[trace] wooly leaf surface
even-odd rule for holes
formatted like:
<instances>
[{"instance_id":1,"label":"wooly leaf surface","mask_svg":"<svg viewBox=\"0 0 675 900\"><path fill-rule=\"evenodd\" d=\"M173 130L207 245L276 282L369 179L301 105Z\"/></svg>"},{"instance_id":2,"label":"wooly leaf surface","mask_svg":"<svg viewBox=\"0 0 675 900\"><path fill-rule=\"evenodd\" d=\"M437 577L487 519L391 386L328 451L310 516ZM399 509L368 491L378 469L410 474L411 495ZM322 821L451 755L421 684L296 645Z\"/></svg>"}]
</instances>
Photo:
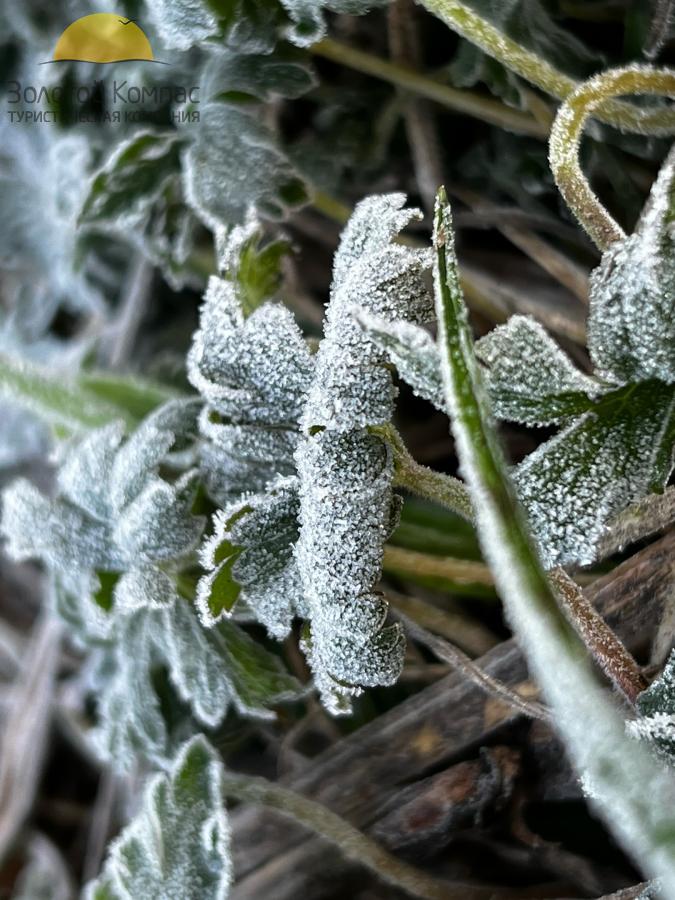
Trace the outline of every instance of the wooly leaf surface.
<instances>
[{"instance_id":1,"label":"wooly leaf surface","mask_svg":"<svg viewBox=\"0 0 675 900\"><path fill-rule=\"evenodd\" d=\"M251 219L245 226L237 227L226 233L218 229L219 262L224 277L211 277L201 311L200 322L188 359L188 374L192 383L202 395L207 405L200 418L200 430L205 439L201 454L202 475L208 491L216 502L226 505L246 491L259 492L278 475L292 475L295 470L293 456L298 438L298 423L305 393L309 385L314 362L306 343L289 310L277 303L267 302L276 292L279 279L279 261L286 248L280 241L261 246L257 224Z\"/></svg>"},{"instance_id":2,"label":"wooly leaf surface","mask_svg":"<svg viewBox=\"0 0 675 900\"><path fill-rule=\"evenodd\" d=\"M390 0L281 0L284 7L291 17L295 25L288 30L288 37L300 46L308 46L325 36L326 29L324 12L328 11L352 15L360 15L378 7L386 6Z\"/></svg>"},{"instance_id":3,"label":"wooly leaf surface","mask_svg":"<svg viewBox=\"0 0 675 900\"><path fill-rule=\"evenodd\" d=\"M300 97L316 86L317 80L315 73L301 52L292 47L280 45L273 54L245 54L227 50L213 55L204 70L202 88L206 99L213 100L250 100L255 99L266 102L281 97L292 99Z\"/></svg>"},{"instance_id":4,"label":"wooly leaf surface","mask_svg":"<svg viewBox=\"0 0 675 900\"><path fill-rule=\"evenodd\" d=\"M288 635L294 616L308 618L309 612L304 601L303 591L293 550L299 534L298 518L299 510L298 483L296 478L285 478L272 483L265 492L247 497L231 504L215 516L214 535L202 546L201 561L208 574L202 578L198 587L197 602L203 621L209 625L232 612L236 604L244 604L275 638L281 639Z\"/></svg>"},{"instance_id":5,"label":"wooly leaf surface","mask_svg":"<svg viewBox=\"0 0 675 900\"><path fill-rule=\"evenodd\" d=\"M671 764L675 764L675 652L672 652L662 672L649 687L639 697L637 702L638 718L628 723L628 732L634 736L650 743L659 754Z\"/></svg>"},{"instance_id":6,"label":"wooly leaf surface","mask_svg":"<svg viewBox=\"0 0 675 900\"><path fill-rule=\"evenodd\" d=\"M303 437L296 454L300 486L300 535L295 551L312 625L304 643L324 702L334 714L349 711L349 697L365 687L395 682L403 661L403 638L398 626L385 626L387 603L373 590L381 574L383 546L396 521L399 506L393 495L393 462L387 445L367 428L389 422L393 410L394 390L385 354L364 332L352 315L355 306L386 318L423 321L430 317L431 301L422 276L430 257L393 242L398 234L418 213L403 209L403 195L369 197L357 207L343 234L335 259L330 302L313 378L302 415Z\"/></svg>"},{"instance_id":7,"label":"wooly leaf surface","mask_svg":"<svg viewBox=\"0 0 675 900\"><path fill-rule=\"evenodd\" d=\"M167 281L177 290L192 278L185 266L193 246L193 238L197 220L183 201L181 175L181 152L186 141L185 136L173 131L153 131L141 130L128 139L121 141L92 180L79 217L82 233L114 235L131 242L152 262L160 267Z\"/></svg>"},{"instance_id":8,"label":"wooly leaf surface","mask_svg":"<svg viewBox=\"0 0 675 900\"><path fill-rule=\"evenodd\" d=\"M183 746L167 773L156 775L145 788L140 810L110 848L102 875L86 889L86 900L137 900L141 898L178 898L192 896L205 900L226 900L232 879L229 825L222 792L223 767L220 759L204 737L199 735Z\"/></svg>"},{"instance_id":9,"label":"wooly leaf surface","mask_svg":"<svg viewBox=\"0 0 675 900\"><path fill-rule=\"evenodd\" d=\"M675 148L662 167L634 233L610 246L592 277L592 299L588 327L588 344L594 365L603 377L616 384L655 378L670 384L675 382L675 323L672 312L672 299L675 288L675 236L672 229L675 216Z\"/></svg>"},{"instance_id":10,"label":"wooly leaf surface","mask_svg":"<svg viewBox=\"0 0 675 900\"><path fill-rule=\"evenodd\" d=\"M16 558L40 557L57 579L57 609L74 629L81 643L102 647L97 655L100 723L94 736L101 753L123 768L140 754L160 762L170 752L171 742L155 686L155 671L163 666L175 693L199 723L210 728L221 722L230 706L246 715L269 716L269 705L297 694L298 683L284 673L278 660L229 622L207 633L191 605L177 593L174 578L183 562L196 547L203 528L203 519L192 515L196 474L189 471L170 484L158 475L159 464L171 463L171 447L195 433L198 401L172 401L155 412L123 443L123 426L117 423L92 432L72 449L57 474L58 493L53 500L45 497L26 481L15 482L4 494L2 530L8 540L8 551Z\"/></svg>"},{"instance_id":11,"label":"wooly leaf surface","mask_svg":"<svg viewBox=\"0 0 675 900\"><path fill-rule=\"evenodd\" d=\"M54 129L42 129L35 133L3 123L0 129L0 202L4 211L0 235L0 264L4 270L2 294L7 302L14 292L20 292L24 306L32 296L38 298L40 309L47 322L61 304L72 310L102 309L103 295L88 269L78 263L79 236L77 232L77 217L86 191L86 179L82 177L91 167L91 149L84 137L73 134L61 135Z\"/></svg>"}]
</instances>

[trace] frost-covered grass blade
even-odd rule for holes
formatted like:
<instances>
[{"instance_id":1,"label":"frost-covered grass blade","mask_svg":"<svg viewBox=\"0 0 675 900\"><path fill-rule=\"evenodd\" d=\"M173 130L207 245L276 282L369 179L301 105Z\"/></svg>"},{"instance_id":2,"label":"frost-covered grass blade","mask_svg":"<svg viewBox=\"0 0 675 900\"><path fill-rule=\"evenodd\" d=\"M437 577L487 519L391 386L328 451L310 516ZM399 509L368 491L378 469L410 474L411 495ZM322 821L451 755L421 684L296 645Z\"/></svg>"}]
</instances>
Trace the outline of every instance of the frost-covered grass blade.
<instances>
[{"instance_id":1,"label":"frost-covered grass blade","mask_svg":"<svg viewBox=\"0 0 675 900\"><path fill-rule=\"evenodd\" d=\"M556 722L576 767L584 776L607 823L650 872L661 877L666 891L675 892L675 779L643 748L626 735L622 714L598 686L588 666L582 644L569 629L540 563L523 513L517 501L490 417L488 400L474 354L472 337L459 282L450 211L443 191L437 207L434 238L436 249L435 284L443 378L462 469L472 491L482 546L515 631L556 718Z\"/></svg>"}]
</instances>

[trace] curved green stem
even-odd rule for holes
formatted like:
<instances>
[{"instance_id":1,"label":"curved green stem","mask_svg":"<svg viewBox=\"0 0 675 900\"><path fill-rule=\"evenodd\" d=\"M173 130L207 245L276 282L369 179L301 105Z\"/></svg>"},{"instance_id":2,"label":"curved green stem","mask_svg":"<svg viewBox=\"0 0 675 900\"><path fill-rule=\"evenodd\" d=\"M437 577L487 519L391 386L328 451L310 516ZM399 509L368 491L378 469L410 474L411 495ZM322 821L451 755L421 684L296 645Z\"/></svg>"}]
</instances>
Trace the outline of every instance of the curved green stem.
<instances>
[{"instance_id":1,"label":"curved green stem","mask_svg":"<svg viewBox=\"0 0 675 900\"><path fill-rule=\"evenodd\" d=\"M394 484L405 488L416 495L440 504L461 516L469 522L473 522L473 508L468 490L462 481L446 474L437 472L415 461L409 452L401 436L392 424L380 427L371 427L371 432L378 435L389 444L393 452L395 471Z\"/></svg>"},{"instance_id":2,"label":"curved green stem","mask_svg":"<svg viewBox=\"0 0 675 900\"><path fill-rule=\"evenodd\" d=\"M549 150L550 163L557 184L568 205L598 247L604 251L615 242L625 238L625 234L619 225L605 209L594 193L579 164L579 147L584 126L590 115L609 98L629 94L654 94L675 97L675 71L645 67L631 67L610 70L593 77L578 87L561 106L554 122L550 137Z\"/></svg>"},{"instance_id":3,"label":"curved green stem","mask_svg":"<svg viewBox=\"0 0 675 900\"><path fill-rule=\"evenodd\" d=\"M516 73L549 94L563 100L573 93L579 85L577 81L561 72L534 53L510 38L459 0L420 0L421 4L430 12L445 22L450 28ZM604 102L594 110L594 116L600 120L623 130L644 134L672 134L675 130L675 110L661 108L644 110L627 103L610 100Z\"/></svg>"},{"instance_id":4,"label":"curved green stem","mask_svg":"<svg viewBox=\"0 0 675 900\"><path fill-rule=\"evenodd\" d=\"M385 881L401 889L410 895L425 900L497 900L508 895L487 887L443 882L391 855L378 844L328 808L306 797L263 778L236 774L225 771L223 783L223 793L228 797L247 802L259 803L275 809L310 829L340 849L346 857L365 866Z\"/></svg>"},{"instance_id":5,"label":"curved green stem","mask_svg":"<svg viewBox=\"0 0 675 900\"><path fill-rule=\"evenodd\" d=\"M312 53L379 79L422 97L432 100L447 108L460 112L513 132L545 139L549 130L533 116L509 107L498 101L467 90L457 89L418 73L412 69L383 59L332 39L325 39L310 47Z\"/></svg>"}]
</instances>

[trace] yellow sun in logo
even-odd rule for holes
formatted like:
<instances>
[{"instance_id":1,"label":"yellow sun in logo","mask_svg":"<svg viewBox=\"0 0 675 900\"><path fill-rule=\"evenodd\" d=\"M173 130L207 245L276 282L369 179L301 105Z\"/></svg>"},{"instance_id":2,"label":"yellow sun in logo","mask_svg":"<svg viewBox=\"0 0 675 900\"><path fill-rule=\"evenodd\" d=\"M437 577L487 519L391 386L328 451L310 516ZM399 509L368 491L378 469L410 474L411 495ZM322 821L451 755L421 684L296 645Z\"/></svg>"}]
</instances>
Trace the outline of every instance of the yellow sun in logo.
<instances>
[{"instance_id":1,"label":"yellow sun in logo","mask_svg":"<svg viewBox=\"0 0 675 900\"><path fill-rule=\"evenodd\" d=\"M62 34L56 46L52 61L70 61L75 60L96 63L108 63L133 60L155 61L151 46L143 31L136 23L115 13L97 13L84 16L71 23Z\"/></svg>"}]
</instances>

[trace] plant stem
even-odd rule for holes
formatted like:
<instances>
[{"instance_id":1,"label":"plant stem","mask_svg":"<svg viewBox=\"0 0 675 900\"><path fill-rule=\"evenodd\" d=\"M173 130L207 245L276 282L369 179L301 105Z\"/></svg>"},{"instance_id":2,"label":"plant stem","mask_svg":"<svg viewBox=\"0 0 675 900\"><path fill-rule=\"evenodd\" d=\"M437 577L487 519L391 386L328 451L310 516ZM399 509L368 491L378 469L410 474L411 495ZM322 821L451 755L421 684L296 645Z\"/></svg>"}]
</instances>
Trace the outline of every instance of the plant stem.
<instances>
[{"instance_id":1,"label":"plant stem","mask_svg":"<svg viewBox=\"0 0 675 900\"><path fill-rule=\"evenodd\" d=\"M597 246L604 251L615 242L626 238L622 229L605 209L594 193L579 164L579 147L584 125L591 114L609 98L629 94L651 94L675 96L675 71L645 67L631 67L611 70L593 77L578 87L560 108L552 129L549 146L549 158L556 182L568 205Z\"/></svg>"},{"instance_id":2,"label":"plant stem","mask_svg":"<svg viewBox=\"0 0 675 900\"><path fill-rule=\"evenodd\" d=\"M473 508L469 494L463 482L451 476L437 472L415 461L411 455L398 431L391 424L380 427L371 427L371 432L378 435L387 442L393 451L395 470L394 485L406 488L416 495L440 504L461 516L469 522L473 522Z\"/></svg>"},{"instance_id":3,"label":"plant stem","mask_svg":"<svg viewBox=\"0 0 675 900\"><path fill-rule=\"evenodd\" d=\"M352 210L345 204L320 190L315 189L312 194L312 205L320 212L333 221L341 225L346 224L350 217Z\"/></svg>"},{"instance_id":4,"label":"plant stem","mask_svg":"<svg viewBox=\"0 0 675 900\"><path fill-rule=\"evenodd\" d=\"M532 116L506 106L500 102L469 91L453 88L441 82L420 74L412 69L385 60L332 39L327 38L310 47L312 53L365 74L378 78L405 90L434 101L447 108L468 115L510 131L543 139L548 135L544 125Z\"/></svg>"},{"instance_id":5,"label":"plant stem","mask_svg":"<svg viewBox=\"0 0 675 900\"><path fill-rule=\"evenodd\" d=\"M226 797L246 802L258 803L275 809L310 829L340 849L344 856L365 866L387 883L394 885L412 896L429 900L497 900L504 895L490 888L441 881L391 855L378 844L328 808L306 797L263 778L236 774L226 771L223 780L223 791Z\"/></svg>"},{"instance_id":6,"label":"plant stem","mask_svg":"<svg viewBox=\"0 0 675 900\"><path fill-rule=\"evenodd\" d=\"M427 10L445 22L450 28L516 73L549 94L563 100L573 93L579 85L577 81L561 72L537 55L506 35L459 0L419 0ZM644 134L663 135L675 132L675 111L663 108L644 110L626 103L611 100L605 102L594 111L594 116L600 120L623 130Z\"/></svg>"},{"instance_id":7,"label":"plant stem","mask_svg":"<svg viewBox=\"0 0 675 900\"><path fill-rule=\"evenodd\" d=\"M419 576L437 577L462 585L482 585L488 587L494 587L494 581L488 567L479 562L429 554L387 544L384 550L383 567L385 571L402 575L409 574Z\"/></svg>"},{"instance_id":8,"label":"plant stem","mask_svg":"<svg viewBox=\"0 0 675 900\"><path fill-rule=\"evenodd\" d=\"M639 694L646 689L647 683L634 659L614 632L584 596L581 590L562 568L557 567L549 572L549 579L556 589L559 600L569 620L603 671L629 702L634 705Z\"/></svg>"},{"instance_id":9,"label":"plant stem","mask_svg":"<svg viewBox=\"0 0 675 900\"><path fill-rule=\"evenodd\" d=\"M469 680L490 696L494 697L507 704L526 716L547 721L552 720L549 712L543 704L525 699L503 682L495 679L473 662L467 655L444 639L430 633L403 614L398 611L397 615L404 625L411 638L429 648L435 656L458 670Z\"/></svg>"}]
</instances>

